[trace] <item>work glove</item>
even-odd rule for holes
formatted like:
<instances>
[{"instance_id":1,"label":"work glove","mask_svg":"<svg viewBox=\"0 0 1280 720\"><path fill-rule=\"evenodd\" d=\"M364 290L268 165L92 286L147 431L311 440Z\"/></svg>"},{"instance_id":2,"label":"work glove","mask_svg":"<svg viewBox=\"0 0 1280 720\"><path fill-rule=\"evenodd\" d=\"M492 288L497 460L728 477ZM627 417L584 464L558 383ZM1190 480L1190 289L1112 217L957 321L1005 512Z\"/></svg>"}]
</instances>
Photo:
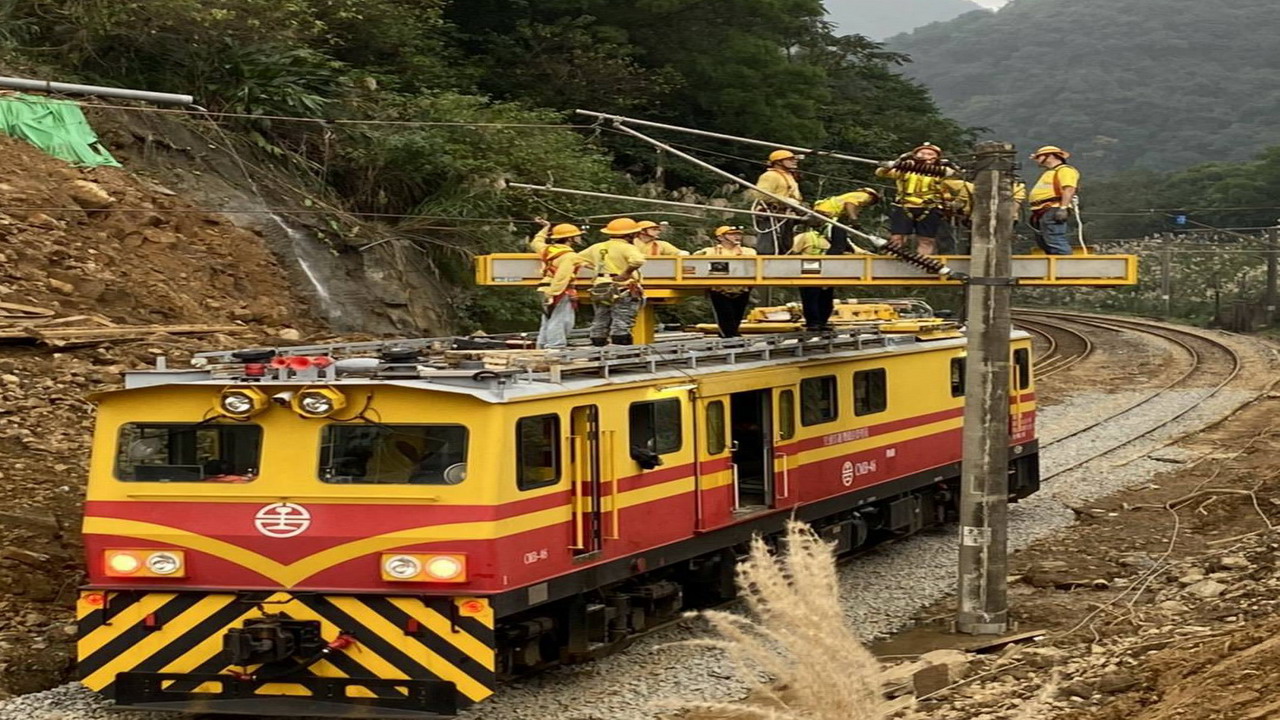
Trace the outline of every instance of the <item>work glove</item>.
<instances>
[{"instance_id":1,"label":"work glove","mask_svg":"<svg viewBox=\"0 0 1280 720\"><path fill-rule=\"evenodd\" d=\"M884 161L877 163L879 167L886 169L891 169L897 164L898 160L888 160Z\"/></svg>"},{"instance_id":2,"label":"work glove","mask_svg":"<svg viewBox=\"0 0 1280 720\"><path fill-rule=\"evenodd\" d=\"M1070 215L1070 209L1065 207L1060 207L1053 210L1052 214L1051 214L1053 221L1061 223L1069 221Z\"/></svg>"}]
</instances>

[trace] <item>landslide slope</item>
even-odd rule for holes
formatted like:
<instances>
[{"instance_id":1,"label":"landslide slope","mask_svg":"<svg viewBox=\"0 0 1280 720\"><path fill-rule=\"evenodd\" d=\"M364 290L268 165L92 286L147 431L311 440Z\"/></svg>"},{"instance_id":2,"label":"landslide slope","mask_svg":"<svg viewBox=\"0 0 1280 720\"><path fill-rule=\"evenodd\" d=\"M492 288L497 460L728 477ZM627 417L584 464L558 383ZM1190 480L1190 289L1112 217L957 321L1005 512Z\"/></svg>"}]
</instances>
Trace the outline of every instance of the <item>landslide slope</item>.
<instances>
[{"instance_id":1,"label":"landslide slope","mask_svg":"<svg viewBox=\"0 0 1280 720\"><path fill-rule=\"evenodd\" d=\"M1280 4L1267 0L1016 0L996 13L973 13L891 39L889 48L910 54L914 61L906 71L928 86L944 111L963 124L989 128L991 136L1016 142L1022 148L1054 142L1076 150L1080 163L1089 170L1109 172L1135 168L1172 170L1208 161L1246 161L1263 148L1280 143L1280 86L1273 81L1280 68L1280 53L1268 51L1280 26Z\"/></svg>"},{"instance_id":2,"label":"landslide slope","mask_svg":"<svg viewBox=\"0 0 1280 720\"><path fill-rule=\"evenodd\" d=\"M90 315L122 325L243 325L243 331L189 338L156 333L145 339L59 349L0 340L0 515L0 696L44 689L68 677L74 631L71 609L82 575L78 524L93 411L88 394L117 387L124 370L149 364L156 355L181 356L201 347L241 347L273 340L281 325L305 332L318 329L307 308L284 279L285 274L260 237L215 214L203 212L172 191L120 169L77 170L21 141L0 137L0 330L23 326L14 316L14 304L54 310L56 317Z\"/></svg>"}]
</instances>

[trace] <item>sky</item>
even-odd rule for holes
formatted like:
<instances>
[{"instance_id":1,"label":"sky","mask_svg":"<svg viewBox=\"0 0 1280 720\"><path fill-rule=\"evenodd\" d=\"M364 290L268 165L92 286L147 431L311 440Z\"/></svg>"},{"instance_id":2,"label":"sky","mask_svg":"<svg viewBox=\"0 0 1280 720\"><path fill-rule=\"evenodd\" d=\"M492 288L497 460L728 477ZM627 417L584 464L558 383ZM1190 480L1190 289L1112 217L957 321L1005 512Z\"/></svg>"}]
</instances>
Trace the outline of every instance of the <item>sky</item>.
<instances>
[{"instance_id":1,"label":"sky","mask_svg":"<svg viewBox=\"0 0 1280 720\"><path fill-rule=\"evenodd\" d=\"M1001 7L1006 4L1009 0L973 0L978 4L988 8L996 9Z\"/></svg>"}]
</instances>

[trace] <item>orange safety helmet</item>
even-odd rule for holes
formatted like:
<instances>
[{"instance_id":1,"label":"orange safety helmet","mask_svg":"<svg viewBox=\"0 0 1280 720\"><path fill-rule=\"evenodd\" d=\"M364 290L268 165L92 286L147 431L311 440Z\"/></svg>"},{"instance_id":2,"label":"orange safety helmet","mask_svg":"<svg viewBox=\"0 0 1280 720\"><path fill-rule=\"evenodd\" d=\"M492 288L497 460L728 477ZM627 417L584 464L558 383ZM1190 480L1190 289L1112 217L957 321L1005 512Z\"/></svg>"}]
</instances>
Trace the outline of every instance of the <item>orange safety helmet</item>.
<instances>
[{"instance_id":1,"label":"orange safety helmet","mask_svg":"<svg viewBox=\"0 0 1280 720\"><path fill-rule=\"evenodd\" d=\"M649 220L644 220L636 223L636 230L641 231L652 228L657 228L662 226L660 224Z\"/></svg>"},{"instance_id":2,"label":"orange safety helmet","mask_svg":"<svg viewBox=\"0 0 1280 720\"><path fill-rule=\"evenodd\" d=\"M583 228L570 224L558 224L549 232L549 237L556 240L569 239L582 236L584 232Z\"/></svg>"},{"instance_id":3,"label":"orange safety helmet","mask_svg":"<svg viewBox=\"0 0 1280 720\"><path fill-rule=\"evenodd\" d=\"M882 195L878 190L868 187L863 187L858 191L869 195L873 198L873 202L879 203L882 199Z\"/></svg>"},{"instance_id":4,"label":"orange safety helmet","mask_svg":"<svg viewBox=\"0 0 1280 720\"><path fill-rule=\"evenodd\" d=\"M633 219L624 217L615 219L609 222L600 232L605 235L612 236L623 236L635 234L640 230L639 224Z\"/></svg>"},{"instance_id":5,"label":"orange safety helmet","mask_svg":"<svg viewBox=\"0 0 1280 720\"><path fill-rule=\"evenodd\" d=\"M770 164L782 161L783 160L796 158L800 157L790 150L780 149L772 152L768 157L768 161Z\"/></svg>"},{"instance_id":6,"label":"orange safety helmet","mask_svg":"<svg viewBox=\"0 0 1280 720\"><path fill-rule=\"evenodd\" d=\"M940 157L945 154L942 148L930 142L925 142L912 150L910 154L914 156L917 153L923 150L931 150L936 152Z\"/></svg>"},{"instance_id":7,"label":"orange safety helmet","mask_svg":"<svg viewBox=\"0 0 1280 720\"><path fill-rule=\"evenodd\" d=\"M1057 146L1049 145L1040 148L1030 156L1034 159L1043 156L1056 154L1061 156L1064 160L1071 157L1071 153Z\"/></svg>"}]
</instances>

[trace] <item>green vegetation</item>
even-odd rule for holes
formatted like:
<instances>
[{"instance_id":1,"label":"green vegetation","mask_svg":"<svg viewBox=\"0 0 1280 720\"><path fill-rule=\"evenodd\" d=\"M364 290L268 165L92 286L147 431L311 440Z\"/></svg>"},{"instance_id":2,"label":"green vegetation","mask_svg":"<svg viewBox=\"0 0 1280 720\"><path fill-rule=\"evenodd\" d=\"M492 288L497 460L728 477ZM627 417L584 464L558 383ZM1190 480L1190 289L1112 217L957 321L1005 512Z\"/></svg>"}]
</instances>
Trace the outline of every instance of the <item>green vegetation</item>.
<instances>
[{"instance_id":1,"label":"green vegetation","mask_svg":"<svg viewBox=\"0 0 1280 720\"><path fill-rule=\"evenodd\" d=\"M926 138L953 145L967 139L962 127L941 117L924 88L896 74L904 58L862 37L834 35L817 0L119 0L9 0L0 4L0 51L19 61L40 64L59 78L191 94L210 111L338 119L555 125L577 122L566 112L578 107L619 112L725 132L888 157ZM358 227L347 218L334 239L362 245L381 233L412 241L423 252L423 269L461 286L469 274L468 253L515 247L530 226L448 218L528 218L537 214L586 217L618 207L561 198L542 200L501 190L502 178L576 187L706 195L723 194L722 180L667 162L663 168L654 152L609 132L557 127L491 127L391 125L331 126L257 117L228 126L304 177L315 196L346 211L420 215L393 225ZM461 325L501 322L508 306L476 298L463 298ZM758 151L720 145L719 150L747 156L743 161L712 157L746 177L759 172ZM840 165L838 172L858 183L866 171Z\"/></svg>"},{"instance_id":2,"label":"green vegetation","mask_svg":"<svg viewBox=\"0 0 1280 720\"><path fill-rule=\"evenodd\" d=\"M1246 161L1264 147L1280 144L1280 127L1273 120L1280 107L1280 88L1272 81L1280 67L1280 54L1267 51L1280 24L1280 4L1264 0L1016 0L995 14L973 13L890 40L889 48L909 54L915 63L907 70L931 89L944 111L965 124L988 127L992 135L1015 142L1024 149L1051 142L1073 149L1081 166L1094 175L1138 168L1166 171L1211 161Z\"/></svg>"}]
</instances>

